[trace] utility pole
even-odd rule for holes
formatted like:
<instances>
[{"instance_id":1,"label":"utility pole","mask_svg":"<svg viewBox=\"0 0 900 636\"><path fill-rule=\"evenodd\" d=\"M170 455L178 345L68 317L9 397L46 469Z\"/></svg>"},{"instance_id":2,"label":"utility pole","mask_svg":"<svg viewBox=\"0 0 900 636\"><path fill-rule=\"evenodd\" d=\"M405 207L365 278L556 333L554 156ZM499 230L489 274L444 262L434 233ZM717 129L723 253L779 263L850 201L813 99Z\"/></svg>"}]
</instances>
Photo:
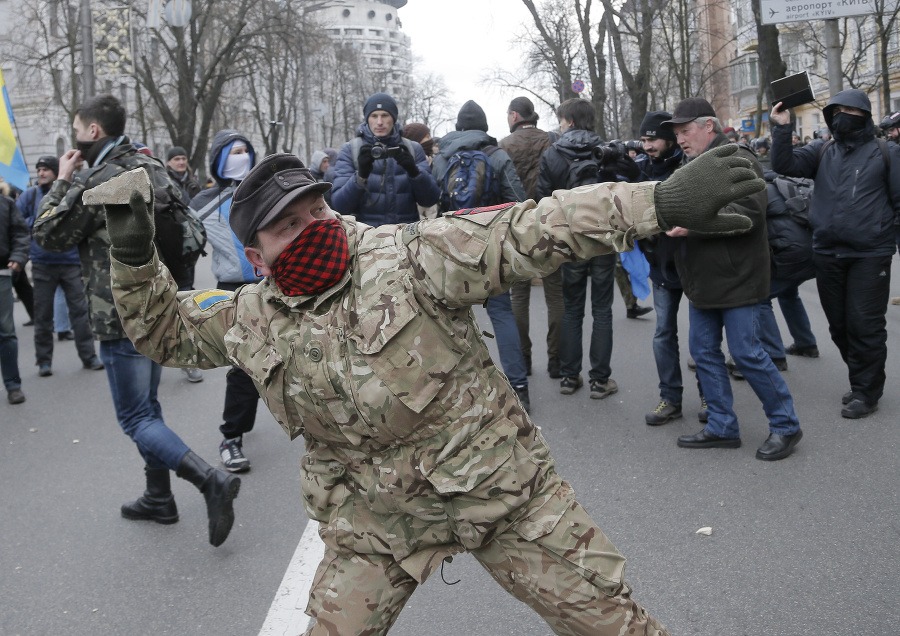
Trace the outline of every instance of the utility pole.
<instances>
[{"instance_id":1,"label":"utility pole","mask_svg":"<svg viewBox=\"0 0 900 636\"><path fill-rule=\"evenodd\" d=\"M825 38L828 80L830 95L829 97L833 97L843 90L840 37L838 19L825 19Z\"/></svg>"},{"instance_id":2,"label":"utility pole","mask_svg":"<svg viewBox=\"0 0 900 636\"><path fill-rule=\"evenodd\" d=\"M83 96L85 100L91 97L95 94L94 57L94 50L92 32L92 18L90 0L81 0L80 5L80 26L82 33L82 43L81 54L82 68Z\"/></svg>"}]
</instances>

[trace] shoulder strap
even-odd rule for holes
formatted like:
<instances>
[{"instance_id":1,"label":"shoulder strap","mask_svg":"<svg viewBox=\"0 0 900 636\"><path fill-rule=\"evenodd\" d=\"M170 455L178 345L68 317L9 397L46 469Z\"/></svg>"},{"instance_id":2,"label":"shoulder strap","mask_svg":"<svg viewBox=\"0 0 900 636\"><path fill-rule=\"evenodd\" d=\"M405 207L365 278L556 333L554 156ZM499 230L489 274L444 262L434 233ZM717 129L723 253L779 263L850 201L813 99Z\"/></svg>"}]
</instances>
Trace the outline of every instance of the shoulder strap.
<instances>
[{"instance_id":1,"label":"shoulder strap","mask_svg":"<svg viewBox=\"0 0 900 636\"><path fill-rule=\"evenodd\" d=\"M363 141L361 137L357 136L352 139L350 143L351 157L353 166L355 171L358 171L359 167L358 159L360 150L363 144Z\"/></svg>"},{"instance_id":2,"label":"shoulder strap","mask_svg":"<svg viewBox=\"0 0 900 636\"><path fill-rule=\"evenodd\" d=\"M223 200L231 196L235 188L233 185L230 185L221 191L201 209L195 213L195 214L201 222L221 206Z\"/></svg>"},{"instance_id":3,"label":"shoulder strap","mask_svg":"<svg viewBox=\"0 0 900 636\"><path fill-rule=\"evenodd\" d=\"M482 148L482 150L488 157L492 156L495 152L499 150L499 147L495 145L487 145Z\"/></svg>"},{"instance_id":4,"label":"shoulder strap","mask_svg":"<svg viewBox=\"0 0 900 636\"><path fill-rule=\"evenodd\" d=\"M818 159L817 164L820 164L825 153L826 149L835 143L833 138L827 141L820 147L818 155Z\"/></svg>"},{"instance_id":5,"label":"shoulder strap","mask_svg":"<svg viewBox=\"0 0 900 636\"><path fill-rule=\"evenodd\" d=\"M876 142L877 142L882 155L885 167L889 174L891 166L891 161L888 147L887 143L884 139L880 138L876 138Z\"/></svg>"}]
</instances>

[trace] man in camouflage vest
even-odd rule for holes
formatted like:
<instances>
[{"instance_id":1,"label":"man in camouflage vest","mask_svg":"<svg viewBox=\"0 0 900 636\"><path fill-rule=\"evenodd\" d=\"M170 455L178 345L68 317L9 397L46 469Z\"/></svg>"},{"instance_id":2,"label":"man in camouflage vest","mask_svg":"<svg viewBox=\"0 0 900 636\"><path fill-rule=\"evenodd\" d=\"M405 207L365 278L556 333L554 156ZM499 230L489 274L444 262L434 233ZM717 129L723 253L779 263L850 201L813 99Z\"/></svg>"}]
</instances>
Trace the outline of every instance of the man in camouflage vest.
<instances>
[{"instance_id":1,"label":"man in camouflage vest","mask_svg":"<svg viewBox=\"0 0 900 636\"><path fill-rule=\"evenodd\" d=\"M179 196L162 163L139 153L124 134L126 115L120 102L110 94L91 97L76 110L73 126L78 148L70 150L60 159L58 177L43 199L33 226L33 238L45 249L59 251L79 247L94 336L100 341L100 358L105 366L118 421L123 430L135 443L145 462L146 491L140 498L121 507L123 518L169 524L178 522L178 513L170 485L170 470L195 485L203 494L207 505L210 543L217 546L225 541L234 522L233 503L240 486L239 478L212 467L194 453L164 422L157 394L161 373L160 365L138 353L124 332L113 298L110 282L109 238L103 206L85 204L82 200L84 192L132 169L143 168L152 187L156 206L165 205L169 196ZM145 238L152 243L154 236L152 228ZM76 168L83 163L89 167L76 173Z\"/></svg>"},{"instance_id":2,"label":"man in camouflage vest","mask_svg":"<svg viewBox=\"0 0 900 636\"><path fill-rule=\"evenodd\" d=\"M714 230L745 229L749 219L719 211L728 201L763 188L747 162L722 149L707 153L662 184L595 184L534 201L467 211L405 225L368 226L334 213L323 201L330 184L318 182L294 155L281 154L265 158L236 189L230 222L250 261L266 278L236 291L212 290L176 295L177 287L154 252L147 196L122 188L107 200L114 297L126 330L140 351L165 365L239 366L251 376L272 414L291 437L303 436L306 452L301 463L302 494L307 514L318 522L327 550L314 581L307 612L315 619L306 634L386 634L413 591L449 556L468 550L512 595L534 608L558 635L667 634L664 627L635 602L623 577L625 560L576 500L571 486L557 474L547 444L524 410L510 384L492 362L470 308L518 281L544 276L565 262L628 249L636 239L676 225Z\"/></svg>"}]
</instances>

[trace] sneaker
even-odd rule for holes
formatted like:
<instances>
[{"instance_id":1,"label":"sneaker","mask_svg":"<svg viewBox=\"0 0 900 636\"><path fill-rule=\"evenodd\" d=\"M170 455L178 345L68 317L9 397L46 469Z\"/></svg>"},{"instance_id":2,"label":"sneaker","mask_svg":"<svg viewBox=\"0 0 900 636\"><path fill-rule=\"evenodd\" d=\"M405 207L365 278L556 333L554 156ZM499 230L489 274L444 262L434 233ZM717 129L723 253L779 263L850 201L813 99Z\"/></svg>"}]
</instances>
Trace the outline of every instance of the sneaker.
<instances>
[{"instance_id":1,"label":"sneaker","mask_svg":"<svg viewBox=\"0 0 900 636\"><path fill-rule=\"evenodd\" d=\"M197 368L182 368L182 371L187 375L187 380L192 383L197 383L202 382L204 378L202 372Z\"/></svg>"},{"instance_id":2,"label":"sneaker","mask_svg":"<svg viewBox=\"0 0 900 636\"><path fill-rule=\"evenodd\" d=\"M83 368L89 370L103 370L104 366L100 359L95 355L88 360L83 362Z\"/></svg>"},{"instance_id":3,"label":"sneaker","mask_svg":"<svg viewBox=\"0 0 900 636\"><path fill-rule=\"evenodd\" d=\"M547 370L548 374L551 379L557 379L561 378L560 365L558 358L551 358L548 362Z\"/></svg>"},{"instance_id":4,"label":"sneaker","mask_svg":"<svg viewBox=\"0 0 900 636\"><path fill-rule=\"evenodd\" d=\"M866 417L870 415L878 410L878 403L870 404L859 398L853 398L841 409L841 417L848 419L858 419Z\"/></svg>"},{"instance_id":5,"label":"sneaker","mask_svg":"<svg viewBox=\"0 0 900 636\"><path fill-rule=\"evenodd\" d=\"M780 371L787 371L788 369L786 358L772 358L772 362L775 364L776 368Z\"/></svg>"},{"instance_id":6,"label":"sneaker","mask_svg":"<svg viewBox=\"0 0 900 636\"><path fill-rule=\"evenodd\" d=\"M683 416L680 404L670 404L665 400L661 400L653 412L646 414L645 419L647 425L654 426L660 426Z\"/></svg>"},{"instance_id":7,"label":"sneaker","mask_svg":"<svg viewBox=\"0 0 900 636\"><path fill-rule=\"evenodd\" d=\"M571 395L583 385L583 379L579 376L564 377L560 384L560 393L564 395Z\"/></svg>"},{"instance_id":8,"label":"sneaker","mask_svg":"<svg viewBox=\"0 0 900 636\"><path fill-rule=\"evenodd\" d=\"M530 401L528 389L527 385L523 386L513 387L515 392L526 413L530 413Z\"/></svg>"},{"instance_id":9,"label":"sneaker","mask_svg":"<svg viewBox=\"0 0 900 636\"><path fill-rule=\"evenodd\" d=\"M57 333L57 337L60 342L74 340L74 335L73 331L62 331Z\"/></svg>"},{"instance_id":10,"label":"sneaker","mask_svg":"<svg viewBox=\"0 0 900 636\"><path fill-rule=\"evenodd\" d=\"M891 298L891 304L896 305L900 305L900 297L895 297Z\"/></svg>"},{"instance_id":11,"label":"sneaker","mask_svg":"<svg viewBox=\"0 0 900 636\"><path fill-rule=\"evenodd\" d=\"M618 388L616 383L613 379L609 379L605 382L598 380L590 380L590 397L593 399L603 399L617 392Z\"/></svg>"},{"instance_id":12,"label":"sneaker","mask_svg":"<svg viewBox=\"0 0 900 636\"><path fill-rule=\"evenodd\" d=\"M818 358L820 354L817 346L813 345L805 347L800 347L795 344L791 344L785 351L789 355L812 358Z\"/></svg>"},{"instance_id":13,"label":"sneaker","mask_svg":"<svg viewBox=\"0 0 900 636\"><path fill-rule=\"evenodd\" d=\"M9 404L19 404L24 403L26 399L24 394L21 389L10 389L8 393L7 397Z\"/></svg>"},{"instance_id":14,"label":"sneaker","mask_svg":"<svg viewBox=\"0 0 900 636\"><path fill-rule=\"evenodd\" d=\"M700 423L706 424L708 421L708 406L705 398L701 396L701 407L698 413L698 419Z\"/></svg>"},{"instance_id":15,"label":"sneaker","mask_svg":"<svg viewBox=\"0 0 900 636\"><path fill-rule=\"evenodd\" d=\"M32 319L30 319L24 323L23 322L23 326L28 327L33 327L34 325L34 320Z\"/></svg>"},{"instance_id":16,"label":"sneaker","mask_svg":"<svg viewBox=\"0 0 900 636\"><path fill-rule=\"evenodd\" d=\"M636 319L653 311L653 307L646 307L635 304L635 305L627 309L626 316L630 319Z\"/></svg>"},{"instance_id":17,"label":"sneaker","mask_svg":"<svg viewBox=\"0 0 900 636\"><path fill-rule=\"evenodd\" d=\"M52 369L50 363L43 363L39 364L39 368L38 373L39 377L48 377L53 375Z\"/></svg>"},{"instance_id":18,"label":"sneaker","mask_svg":"<svg viewBox=\"0 0 900 636\"><path fill-rule=\"evenodd\" d=\"M234 438L230 439L225 439L220 443L219 450L222 462L227 471L234 473L245 472L250 469L250 465L249 461L244 455L242 451L242 438Z\"/></svg>"},{"instance_id":19,"label":"sneaker","mask_svg":"<svg viewBox=\"0 0 900 636\"><path fill-rule=\"evenodd\" d=\"M734 379L739 380L744 380L744 376L742 372L738 369L736 364L731 356L729 356L726 361L726 368L728 372Z\"/></svg>"},{"instance_id":20,"label":"sneaker","mask_svg":"<svg viewBox=\"0 0 900 636\"><path fill-rule=\"evenodd\" d=\"M696 367L696 363L692 357L689 357L687 361L687 365L689 369L689 370L696 371L697 365Z\"/></svg>"}]
</instances>

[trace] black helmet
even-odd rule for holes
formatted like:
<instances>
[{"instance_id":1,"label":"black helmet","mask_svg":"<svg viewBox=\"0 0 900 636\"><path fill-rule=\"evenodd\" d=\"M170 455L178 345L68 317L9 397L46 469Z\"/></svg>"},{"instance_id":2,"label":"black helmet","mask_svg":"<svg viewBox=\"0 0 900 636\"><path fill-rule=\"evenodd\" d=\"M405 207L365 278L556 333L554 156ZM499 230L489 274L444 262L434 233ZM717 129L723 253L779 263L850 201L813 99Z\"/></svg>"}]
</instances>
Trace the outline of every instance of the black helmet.
<instances>
[{"instance_id":1,"label":"black helmet","mask_svg":"<svg viewBox=\"0 0 900 636\"><path fill-rule=\"evenodd\" d=\"M900 126L900 111L897 111L887 116L881 121L880 126L885 131L891 128Z\"/></svg>"}]
</instances>

